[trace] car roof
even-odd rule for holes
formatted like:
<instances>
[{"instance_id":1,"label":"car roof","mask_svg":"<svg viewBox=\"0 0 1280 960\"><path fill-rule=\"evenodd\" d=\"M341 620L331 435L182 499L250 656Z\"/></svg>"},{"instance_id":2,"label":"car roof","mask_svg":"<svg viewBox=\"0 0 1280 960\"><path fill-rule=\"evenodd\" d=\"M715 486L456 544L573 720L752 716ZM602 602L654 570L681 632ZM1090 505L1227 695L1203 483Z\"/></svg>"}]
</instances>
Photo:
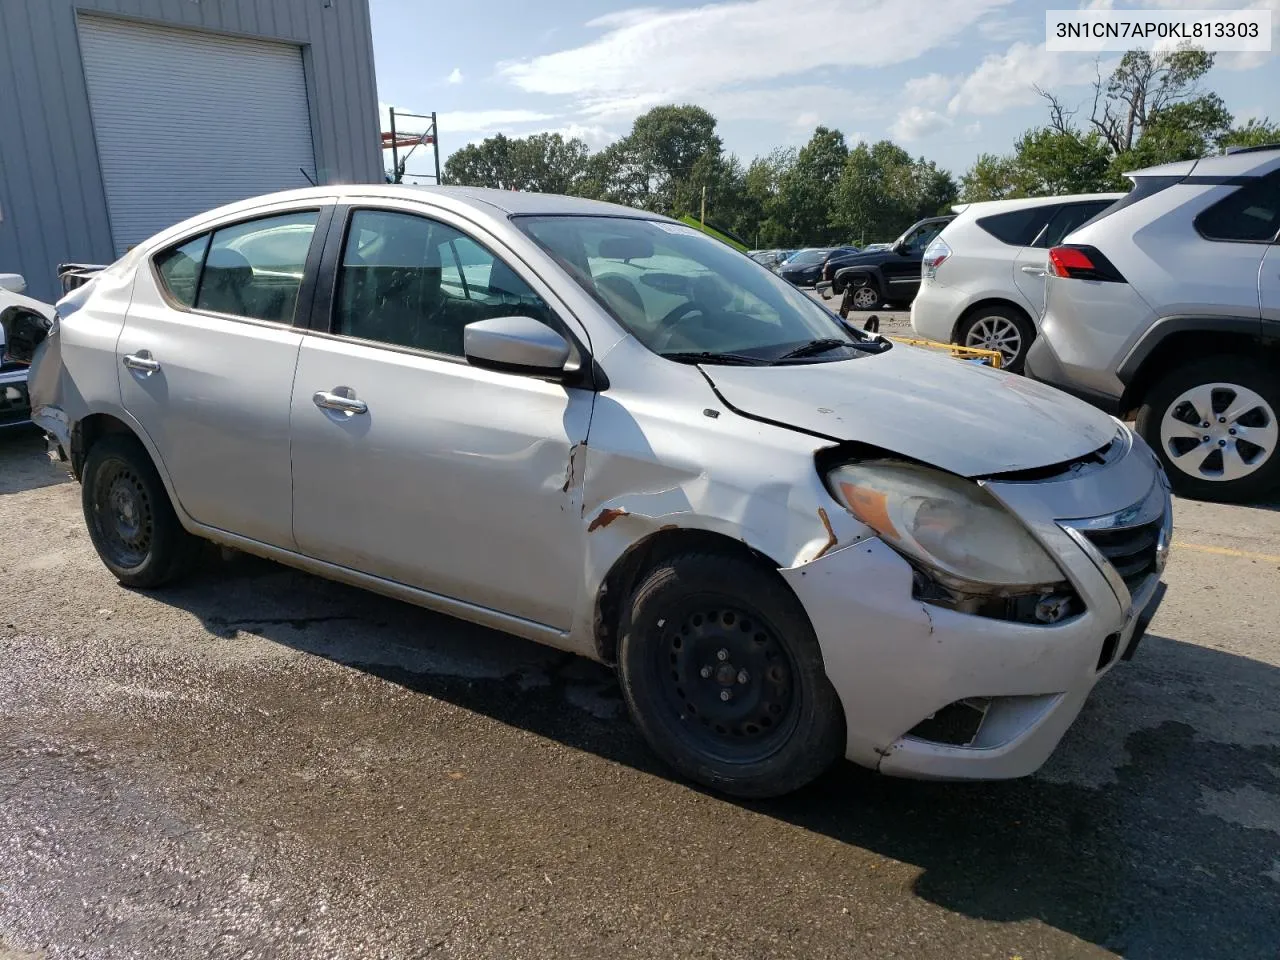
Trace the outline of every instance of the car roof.
<instances>
[{"instance_id":1,"label":"car roof","mask_svg":"<svg viewBox=\"0 0 1280 960\"><path fill-rule=\"evenodd\" d=\"M1273 166L1280 157L1280 146L1262 146L1194 160L1181 161L1125 172L1125 176L1129 178L1160 176L1233 176L1249 174L1260 168Z\"/></svg>"},{"instance_id":2,"label":"car roof","mask_svg":"<svg viewBox=\"0 0 1280 960\"><path fill-rule=\"evenodd\" d=\"M953 205L952 209L957 214L968 213L975 216L1055 204L1067 201L1115 200L1127 195L1123 192L1108 192L1044 197L1034 197L972 202Z\"/></svg>"}]
</instances>

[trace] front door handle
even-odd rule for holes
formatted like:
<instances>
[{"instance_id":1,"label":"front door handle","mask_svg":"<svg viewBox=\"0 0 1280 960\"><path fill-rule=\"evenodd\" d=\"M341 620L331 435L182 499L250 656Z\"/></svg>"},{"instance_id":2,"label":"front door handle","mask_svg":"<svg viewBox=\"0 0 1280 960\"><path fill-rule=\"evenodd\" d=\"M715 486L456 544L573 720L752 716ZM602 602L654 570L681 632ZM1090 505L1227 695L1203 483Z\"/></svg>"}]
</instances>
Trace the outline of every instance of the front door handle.
<instances>
[{"instance_id":1,"label":"front door handle","mask_svg":"<svg viewBox=\"0 0 1280 960\"><path fill-rule=\"evenodd\" d=\"M1045 268L1029 264L1021 266L1021 271L1024 273L1039 276L1044 276L1046 272Z\"/></svg>"},{"instance_id":2,"label":"front door handle","mask_svg":"<svg viewBox=\"0 0 1280 960\"><path fill-rule=\"evenodd\" d=\"M351 396L347 396L337 392L319 391L313 395L313 401L317 407L328 410L332 410L350 415L366 414L369 406L363 401ZM348 388L337 388L335 389L351 392Z\"/></svg>"},{"instance_id":3,"label":"front door handle","mask_svg":"<svg viewBox=\"0 0 1280 960\"><path fill-rule=\"evenodd\" d=\"M149 350L141 350L134 354L123 355L122 362L125 367L131 370L148 376L160 370L160 363L152 358Z\"/></svg>"}]
</instances>

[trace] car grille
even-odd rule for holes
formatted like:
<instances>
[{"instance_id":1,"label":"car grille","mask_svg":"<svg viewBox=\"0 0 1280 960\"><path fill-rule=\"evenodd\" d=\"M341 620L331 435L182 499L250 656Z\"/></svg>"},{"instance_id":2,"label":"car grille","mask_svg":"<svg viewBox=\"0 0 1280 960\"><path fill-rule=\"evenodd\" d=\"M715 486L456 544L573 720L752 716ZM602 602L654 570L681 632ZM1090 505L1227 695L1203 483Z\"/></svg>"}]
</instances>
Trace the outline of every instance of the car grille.
<instances>
[{"instance_id":1,"label":"car grille","mask_svg":"<svg viewBox=\"0 0 1280 960\"><path fill-rule=\"evenodd\" d=\"M1144 525L1130 528L1105 530L1082 530L1081 532L1113 566L1132 594L1136 593L1146 579L1157 571L1157 551L1162 521L1158 519Z\"/></svg>"}]
</instances>

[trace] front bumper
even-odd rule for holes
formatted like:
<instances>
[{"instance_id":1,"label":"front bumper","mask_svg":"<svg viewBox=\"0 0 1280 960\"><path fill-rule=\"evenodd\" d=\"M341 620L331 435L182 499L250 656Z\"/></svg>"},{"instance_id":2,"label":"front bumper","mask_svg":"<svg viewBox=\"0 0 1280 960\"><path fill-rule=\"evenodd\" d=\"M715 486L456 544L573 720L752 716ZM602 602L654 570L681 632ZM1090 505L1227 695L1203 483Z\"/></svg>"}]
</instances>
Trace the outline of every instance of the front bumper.
<instances>
[{"instance_id":1,"label":"front bumper","mask_svg":"<svg viewBox=\"0 0 1280 960\"><path fill-rule=\"evenodd\" d=\"M1029 775L1043 764L1077 716L1097 680L1130 652L1163 596L1160 579L1168 542L1153 573L1131 589L1117 580L1106 559L1080 545L1066 527L1081 517L1124 516L1124 507L1156 502L1167 519L1171 508L1167 489L1149 450L1132 436L1127 455L1086 475L1046 482L986 483L987 488L1019 516L1054 555L1085 605L1084 612L1052 625L1005 621L960 613L913 599L911 567L879 539L854 544L782 573L808 611L822 650L826 671L844 706L847 731L846 757L891 775L942 779L1000 779ZM961 703L984 702L986 711L972 739L963 746L910 733L931 716Z\"/></svg>"}]
</instances>

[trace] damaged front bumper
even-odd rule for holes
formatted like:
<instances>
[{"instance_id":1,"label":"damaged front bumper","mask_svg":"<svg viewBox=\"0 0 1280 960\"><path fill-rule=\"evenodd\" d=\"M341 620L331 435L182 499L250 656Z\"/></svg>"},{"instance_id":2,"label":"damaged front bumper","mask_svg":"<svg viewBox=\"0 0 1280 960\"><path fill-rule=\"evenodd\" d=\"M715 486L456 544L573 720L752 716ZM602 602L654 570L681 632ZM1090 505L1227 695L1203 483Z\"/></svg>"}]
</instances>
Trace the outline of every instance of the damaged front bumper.
<instances>
[{"instance_id":1,"label":"damaged front bumper","mask_svg":"<svg viewBox=\"0 0 1280 960\"><path fill-rule=\"evenodd\" d=\"M1011 621L958 612L915 598L912 567L883 541L873 539L841 548L781 572L808 612L821 646L826 671L844 706L847 731L846 757L891 775L943 779L1000 779L1029 775L1044 763L1075 719L1097 680L1134 649L1164 594L1160 578L1167 555L1171 505L1168 490L1147 447L1135 439L1124 457L1102 469L1049 482L987 483L987 488L1023 519L1055 557L1083 602L1083 611L1053 624ZM1079 529L1144 530L1143 523L1161 535L1150 547L1149 566L1125 582L1109 560L1078 534Z\"/></svg>"}]
</instances>

